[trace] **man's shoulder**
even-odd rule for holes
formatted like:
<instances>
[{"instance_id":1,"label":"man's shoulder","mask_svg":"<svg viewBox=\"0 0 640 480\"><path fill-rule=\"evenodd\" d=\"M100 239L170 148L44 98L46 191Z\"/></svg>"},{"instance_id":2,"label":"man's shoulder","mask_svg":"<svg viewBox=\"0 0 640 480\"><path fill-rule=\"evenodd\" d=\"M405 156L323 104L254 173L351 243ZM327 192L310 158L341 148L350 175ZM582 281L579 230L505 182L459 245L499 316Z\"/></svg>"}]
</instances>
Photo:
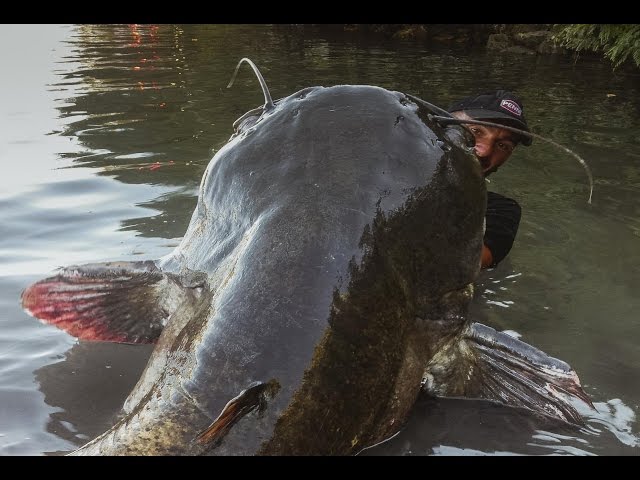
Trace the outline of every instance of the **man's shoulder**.
<instances>
[{"instance_id":1,"label":"man's shoulder","mask_svg":"<svg viewBox=\"0 0 640 480\"><path fill-rule=\"evenodd\" d=\"M513 199L511 198L493 191L487 191L487 196L489 200L498 201L503 200L518 203Z\"/></svg>"},{"instance_id":2,"label":"man's shoulder","mask_svg":"<svg viewBox=\"0 0 640 480\"><path fill-rule=\"evenodd\" d=\"M495 192L487 191L487 208L512 209L516 210L520 213L521 207L517 201L504 195Z\"/></svg>"}]
</instances>

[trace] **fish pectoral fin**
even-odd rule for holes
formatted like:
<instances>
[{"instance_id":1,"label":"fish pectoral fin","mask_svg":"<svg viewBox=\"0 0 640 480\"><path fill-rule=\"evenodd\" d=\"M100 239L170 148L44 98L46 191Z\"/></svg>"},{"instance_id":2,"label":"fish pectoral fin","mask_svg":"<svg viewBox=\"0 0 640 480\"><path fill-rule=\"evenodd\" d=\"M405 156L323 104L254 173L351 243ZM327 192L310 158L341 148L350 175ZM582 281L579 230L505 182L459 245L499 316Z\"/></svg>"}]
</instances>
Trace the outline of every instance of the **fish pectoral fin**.
<instances>
[{"instance_id":1,"label":"fish pectoral fin","mask_svg":"<svg viewBox=\"0 0 640 480\"><path fill-rule=\"evenodd\" d=\"M243 417L257 408L260 414L266 407L267 400L271 398L276 394L280 387L279 383L274 379L264 383L259 383L244 390L238 395L229 401L218 416L211 425L197 435L195 440L200 443L214 446L218 444L230 430L234 424Z\"/></svg>"},{"instance_id":2,"label":"fish pectoral fin","mask_svg":"<svg viewBox=\"0 0 640 480\"><path fill-rule=\"evenodd\" d=\"M60 270L57 275L36 282L23 291L21 298L23 308L31 315L55 326L82 340L106 341L128 343L155 343L177 303L193 289L179 286L174 276L162 272L152 260L132 262L107 262L68 267Z\"/></svg>"},{"instance_id":3,"label":"fish pectoral fin","mask_svg":"<svg viewBox=\"0 0 640 480\"><path fill-rule=\"evenodd\" d=\"M541 414L579 425L584 424L584 419L580 412L586 413L589 409L596 410L591 401L582 388L576 372L567 364L513 337L481 324L473 323L459 340L437 354L428 365L423 389L428 393L439 396L479 398L492 400L511 406L524 407Z\"/></svg>"}]
</instances>

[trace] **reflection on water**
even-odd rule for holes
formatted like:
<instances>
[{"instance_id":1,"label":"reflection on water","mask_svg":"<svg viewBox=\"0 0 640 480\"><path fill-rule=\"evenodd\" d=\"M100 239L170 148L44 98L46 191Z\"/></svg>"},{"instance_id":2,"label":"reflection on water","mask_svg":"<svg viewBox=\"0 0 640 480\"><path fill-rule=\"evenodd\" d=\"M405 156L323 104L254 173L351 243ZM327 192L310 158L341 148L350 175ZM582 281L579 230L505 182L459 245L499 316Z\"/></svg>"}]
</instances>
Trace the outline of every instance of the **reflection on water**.
<instances>
[{"instance_id":1,"label":"reflection on water","mask_svg":"<svg viewBox=\"0 0 640 480\"><path fill-rule=\"evenodd\" d=\"M640 144L640 74L593 61L491 54L301 27L254 25L152 25L9 26L0 30L3 73L0 153L3 167L0 194L0 312L0 454L38 454L66 452L109 427L147 360L150 348L78 342L52 327L38 323L19 309L20 290L58 266L94 261L155 259L171 251L185 231L195 205L199 182L210 157L230 138L232 122L247 110L263 104L262 91L249 69L241 71L232 89L225 88L239 58L249 57L259 65L275 100L310 85L373 84L414 94L444 107L454 100L475 91L500 87L516 90L522 97L533 131L570 147L589 162L595 178L594 204L587 206L588 184L582 168L570 156L542 142L517 150L512 160L491 178L489 188L516 198L523 207L522 225L512 253L498 268L481 273L472 314L477 321L521 335L521 339L573 365L597 406L582 430L488 402L454 399L421 399L401 434L362 454L401 455L637 455L639 444L636 418L640 393L640 330L635 321L640 304L636 293L640 284Z\"/></svg>"},{"instance_id":2,"label":"reflection on water","mask_svg":"<svg viewBox=\"0 0 640 480\"><path fill-rule=\"evenodd\" d=\"M149 345L134 346L130 345L86 342L79 342L66 352L63 360L46 365L35 371L35 378L45 396L44 401L47 405L59 407L61 410L51 414L46 426L47 431L71 443L66 450L70 450L85 443L109 428L117 420L119 411L124 399L135 385L144 367L153 347ZM68 392L74 392L72 397Z\"/></svg>"},{"instance_id":3,"label":"reflection on water","mask_svg":"<svg viewBox=\"0 0 640 480\"><path fill-rule=\"evenodd\" d=\"M418 401L405 428L392 438L376 446L362 451L361 455L545 455L638 455L639 438L631 431L636 420L633 411L618 399L595 403L597 411L586 410L582 412L586 420L585 427L572 426L559 421L536 415L525 409L507 407L488 401L464 399L440 399L425 397Z\"/></svg>"}]
</instances>

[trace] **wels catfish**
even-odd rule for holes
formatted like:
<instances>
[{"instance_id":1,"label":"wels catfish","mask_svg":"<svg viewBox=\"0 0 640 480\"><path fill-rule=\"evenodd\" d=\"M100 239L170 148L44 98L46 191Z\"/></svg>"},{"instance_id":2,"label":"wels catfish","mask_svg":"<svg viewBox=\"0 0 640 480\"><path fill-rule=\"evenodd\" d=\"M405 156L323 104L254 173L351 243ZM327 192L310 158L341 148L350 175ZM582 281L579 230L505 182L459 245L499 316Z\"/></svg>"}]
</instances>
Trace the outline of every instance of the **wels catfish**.
<instances>
[{"instance_id":1,"label":"wels catfish","mask_svg":"<svg viewBox=\"0 0 640 480\"><path fill-rule=\"evenodd\" d=\"M365 84L306 88L274 102L258 69L249 59L241 59L251 65L262 86L266 104L240 118L228 143L216 153L203 175L196 207L186 234L174 252L156 261L102 263L69 267L23 291L23 307L34 316L81 339L156 344L145 370L124 404L121 418L113 427L73 453L78 454L134 455L261 454L307 455L354 454L399 432L422 388L434 394L488 398L535 410L570 422L581 422L574 401L590 403L572 368L522 342L469 320L467 313L479 271L486 198L485 183L470 134L462 127L439 125L424 107L403 93Z\"/></svg>"}]
</instances>

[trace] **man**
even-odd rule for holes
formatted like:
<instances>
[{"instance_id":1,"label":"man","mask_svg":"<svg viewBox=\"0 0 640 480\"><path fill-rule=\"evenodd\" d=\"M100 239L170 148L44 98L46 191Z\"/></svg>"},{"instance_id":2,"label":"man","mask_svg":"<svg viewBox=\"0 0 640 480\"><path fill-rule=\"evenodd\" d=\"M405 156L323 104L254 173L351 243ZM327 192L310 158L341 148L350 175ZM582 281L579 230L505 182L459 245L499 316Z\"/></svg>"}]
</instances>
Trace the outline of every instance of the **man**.
<instances>
[{"instance_id":1,"label":"man","mask_svg":"<svg viewBox=\"0 0 640 480\"><path fill-rule=\"evenodd\" d=\"M516 236L521 216L521 209L516 201L494 192L488 192L487 197L486 226L482 256L482 268L495 267L510 251ZM524 116L522 103L516 95L506 90L499 90L465 98L455 103L448 110L455 118L466 119L483 120L517 128L526 131L530 131ZM532 138L495 127L467 124L466 126L475 137L475 151L486 177L495 171L508 160L516 146L520 143L526 146L531 146Z\"/></svg>"}]
</instances>

